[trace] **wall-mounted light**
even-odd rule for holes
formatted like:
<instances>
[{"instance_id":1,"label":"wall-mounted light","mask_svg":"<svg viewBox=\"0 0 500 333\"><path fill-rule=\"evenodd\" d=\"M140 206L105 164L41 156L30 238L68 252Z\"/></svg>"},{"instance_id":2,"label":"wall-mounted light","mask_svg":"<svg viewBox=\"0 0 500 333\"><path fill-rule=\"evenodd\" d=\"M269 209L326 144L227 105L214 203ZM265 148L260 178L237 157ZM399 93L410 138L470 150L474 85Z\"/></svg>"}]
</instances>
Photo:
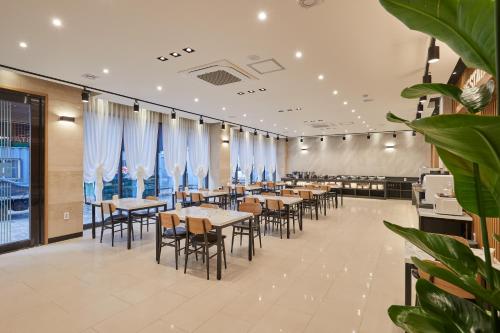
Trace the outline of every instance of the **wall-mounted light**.
<instances>
[{"instance_id":1,"label":"wall-mounted light","mask_svg":"<svg viewBox=\"0 0 500 333\"><path fill-rule=\"evenodd\" d=\"M427 73L427 74L423 76L423 83L432 83L432 77L431 73Z\"/></svg>"},{"instance_id":2,"label":"wall-mounted light","mask_svg":"<svg viewBox=\"0 0 500 333\"><path fill-rule=\"evenodd\" d=\"M133 106L133 111L135 112L139 112L139 103L136 99Z\"/></svg>"},{"instance_id":3,"label":"wall-mounted light","mask_svg":"<svg viewBox=\"0 0 500 333\"><path fill-rule=\"evenodd\" d=\"M60 116L59 119L59 121L73 122L74 124L75 120L75 117L65 116Z\"/></svg>"},{"instance_id":4,"label":"wall-mounted light","mask_svg":"<svg viewBox=\"0 0 500 333\"><path fill-rule=\"evenodd\" d=\"M385 144L385 148L388 149L393 149L395 148L395 144L391 143L387 143L389 144Z\"/></svg>"},{"instance_id":5,"label":"wall-mounted light","mask_svg":"<svg viewBox=\"0 0 500 333\"><path fill-rule=\"evenodd\" d=\"M84 103L88 103L89 102L90 92L85 88L84 88L81 95L82 99L83 104Z\"/></svg>"},{"instance_id":6,"label":"wall-mounted light","mask_svg":"<svg viewBox=\"0 0 500 333\"><path fill-rule=\"evenodd\" d=\"M227 140L223 140L222 143L229 144L229 140L225 139Z\"/></svg>"}]
</instances>

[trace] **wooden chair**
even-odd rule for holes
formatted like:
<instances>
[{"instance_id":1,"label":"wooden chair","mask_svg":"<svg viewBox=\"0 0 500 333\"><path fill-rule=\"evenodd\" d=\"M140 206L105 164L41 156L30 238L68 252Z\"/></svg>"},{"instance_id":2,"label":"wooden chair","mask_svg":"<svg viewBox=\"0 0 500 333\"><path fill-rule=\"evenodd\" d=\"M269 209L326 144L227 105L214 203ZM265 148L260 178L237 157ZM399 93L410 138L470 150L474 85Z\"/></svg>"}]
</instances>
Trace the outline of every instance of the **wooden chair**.
<instances>
[{"instance_id":1,"label":"wooden chair","mask_svg":"<svg viewBox=\"0 0 500 333\"><path fill-rule=\"evenodd\" d=\"M146 225L146 229L148 233L149 231L150 220L153 220L153 225L155 222L154 220L160 209L156 208L148 208L142 210L133 212L131 215L134 223L139 223L140 225L140 239L142 239L143 231L143 226ZM154 196L148 196L144 199L149 200L158 201L158 198Z\"/></svg>"},{"instance_id":2,"label":"wooden chair","mask_svg":"<svg viewBox=\"0 0 500 333\"><path fill-rule=\"evenodd\" d=\"M282 189L281 192L281 196L287 196L294 195L294 193L293 189Z\"/></svg>"},{"instance_id":3,"label":"wooden chair","mask_svg":"<svg viewBox=\"0 0 500 333\"><path fill-rule=\"evenodd\" d=\"M305 189L307 189L311 190L316 188L316 186L312 184L307 184L306 186L305 184Z\"/></svg>"},{"instance_id":4,"label":"wooden chair","mask_svg":"<svg viewBox=\"0 0 500 333\"><path fill-rule=\"evenodd\" d=\"M275 183L271 181L269 181L268 183L267 181L266 189L269 191L275 191L276 187L275 189Z\"/></svg>"},{"instance_id":5,"label":"wooden chair","mask_svg":"<svg viewBox=\"0 0 500 333\"><path fill-rule=\"evenodd\" d=\"M282 238L282 226L287 223L286 218L286 210L285 212L283 201L274 199L266 199L265 206L266 211L265 218L264 236L270 223L274 231L274 226L279 227L280 233L280 238Z\"/></svg>"},{"instance_id":6,"label":"wooden chair","mask_svg":"<svg viewBox=\"0 0 500 333\"><path fill-rule=\"evenodd\" d=\"M196 257L200 249L202 254L204 264L206 261L207 279L209 281L209 259L219 254L217 253L210 256L209 251L210 247L217 246L217 236L215 233L211 233L212 225L208 219L202 218L186 217L186 224L189 235L186 239L185 250L185 261L184 272L186 274L188 258L189 255L195 253ZM223 234L221 248L223 255L225 268L227 268L226 260L225 241L225 236Z\"/></svg>"},{"instance_id":7,"label":"wooden chair","mask_svg":"<svg viewBox=\"0 0 500 333\"><path fill-rule=\"evenodd\" d=\"M189 206L189 202L188 197L186 192L182 191L176 191L175 194L175 198L176 198L175 202L177 203L181 203L183 207Z\"/></svg>"},{"instance_id":8,"label":"wooden chair","mask_svg":"<svg viewBox=\"0 0 500 333\"><path fill-rule=\"evenodd\" d=\"M260 187L264 186L263 185L262 181L256 181L255 184L256 186Z\"/></svg>"},{"instance_id":9,"label":"wooden chair","mask_svg":"<svg viewBox=\"0 0 500 333\"><path fill-rule=\"evenodd\" d=\"M310 211L310 218L313 219L313 209L317 209L316 206L316 201L314 198L312 191L308 190L299 190L299 195L303 200L302 205L303 203L304 210L309 209Z\"/></svg>"},{"instance_id":10,"label":"wooden chair","mask_svg":"<svg viewBox=\"0 0 500 333\"><path fill-rule=\"evenodd\" d=\"M252 246L254 256L255 254L255 248L253 239L257 237L259 238L260 249L262 248L261 235L261 231L260 218L262 214L262 207L260 202L242 202L239 206L239 211L244 212L252 213L254 217L252 219L252 230L250 230L249 222L246 221L233 224L232 236L231 245L231 254L233 251L234 239L236 235L240 235L240 247L242 244L242 236L247 236L252 237Z\"/></svg>"},{"instance_id":11,"label":"wooden chair","mask_svg":"<svg viewBox=\"0 0 500 333\"><path fill-rule=\"evenodd\" d=\"M203 194L196 192L190 194L191 202L191 206L197 206L201 205L201 204L204 200Z\"/></svg>"},{"instance_id":12,"label":"wooden chair","mask_svg":"<svg viewBox=\"0 0 500 333\"><path fill-rule=\"evenodd\" d=\"M160 255L158 258L158 265L160 262L161 248L167 246L174 247L175 255L175 259L176 271L178 268L178 257L182 249L180 244L181 240L186 238L186 228L181 225L179 218L175 213L160 212L159 214L162 231L162 239L160 245ZM166 241L162 240L165 239Z\"/></svg>"},{"instance_id":13,"label":"wooden chair","mask_svg":"<svg viewBox=\"0 0 500 333\"><path fill-rule=\"evenodd\" d=\"M256 197L245 197L243 200L244 203L256 203L260 204L260 200Z\"/></svg>"},{"instance_id":14,"label":"wooden chair","mask_svg":"<svg viewBox=\"0 0 500 333\"><path fill-rule=\"evenodd\" d=\"M221 208L216 204L207 203L203 203L199 206L203 208L217 209Z\"/></svg>"},{"instance_id":15,"label":"wooden chair","mask_svg":"<svg viewBox=\"0 0 500 333\"><path fill-rule=\"evenodd\" d=\"M262 192L261 195L268 196L276 196L276 193L274 192Z\"/></svg>"},{"instance_id":16,"label":"wooden chair","mask_svg":"<svg viewBox=\"0 0 500 333\"><path fill-rule=\"evenodd\" d=\"M123 224L127 224L128 220L128 216L122 213L114 214L117 210L115 204L111 203L101 203L101 232L100 243L102 243L103 236L104 230L109 229L112 231L112 246L114 246L114 234L119 231L121 233L121 237L123 237L123 230L127 230L127 228L123 228ZM115 225L119 225L120 229L115 231ZM132 237L134 237L133 230L132 228ZM109 216L105 218L105 215Z\"/></svg>"}]
</instances>

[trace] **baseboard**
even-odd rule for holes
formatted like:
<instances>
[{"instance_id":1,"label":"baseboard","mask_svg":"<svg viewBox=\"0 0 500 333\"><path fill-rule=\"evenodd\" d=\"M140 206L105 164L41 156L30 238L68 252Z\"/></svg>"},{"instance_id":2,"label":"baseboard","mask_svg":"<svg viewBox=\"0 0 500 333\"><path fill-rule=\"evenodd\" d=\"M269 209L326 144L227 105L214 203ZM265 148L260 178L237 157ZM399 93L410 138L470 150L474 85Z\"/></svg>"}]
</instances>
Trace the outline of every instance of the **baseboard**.
<instances>
[{"instance_id":1,"label":"baseboard","mask_svg":"<svg viewBox=\"0 0 500 333\"><path fill-rule=\"evenodd\" d=\"M83 236L83 231L81 232L79 232L71 234L59 236L47 239L49 244L53 243L67 240L75 238L78 238Z\"/></svg>"}]
</instances>

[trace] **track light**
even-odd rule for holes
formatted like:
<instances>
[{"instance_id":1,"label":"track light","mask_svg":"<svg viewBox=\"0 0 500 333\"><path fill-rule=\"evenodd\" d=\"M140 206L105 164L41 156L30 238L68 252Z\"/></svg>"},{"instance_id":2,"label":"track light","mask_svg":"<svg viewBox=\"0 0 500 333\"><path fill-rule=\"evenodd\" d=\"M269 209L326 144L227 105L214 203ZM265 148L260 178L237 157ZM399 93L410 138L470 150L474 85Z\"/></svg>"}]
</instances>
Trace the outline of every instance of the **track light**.
<instances>
[{"instance_id":1,"label":"track light","mask_svg":"<svg viewBox=\"0 0 500 333\"><path fill-rule=\"evenodd\" d=\"M279 134L277 137L277 141L281 140L280 139Z\"/></svg>"},{"instance_id":2,"label":"track light","mask_svg":"<svg viewBox=\"0 0 500 333\"><path fill-rule=\"evenodd\" d=\"M136 99L134 103L133 110L135 112L139 112L139 104L137 100Z\"/></svg>"},{"instance_id":3,"label":"track light","mask_svg":"<svg viewBox=\"0 0 500 333\"><path fill-rule=\"evenodd\" d=\"M439 45L438 47L435 43L435 39L433 38L431 42L431 44L428 49L428 56L427 61L429 64L436 63L440 60L440 52Z\"/></svg>"},{"instance_id":4,"label":"track light","mask_svg":"<svg viewBox=\"0 0 500 333\"><path fill-rule=\"evenodd\" d=\"M288 142L289 141L288 137L286 137L285 142Z\"/></svg>"},{"instance_id":5,"label":"track light","mask_svg":"<svg viewBox=\"0 0 500 333\"><path fill-rule=\"evenodd\" d=\"M419 112L417 112L416 119L421 119L422 118L422 114Z\"/></svg>"},{"instance_id":6,"label":"track light","mask_svg":"<svg viewBox=\"0 0 500 333\"><path fill-rule=\"evenodd\" d=\"M419 99L419 103L421 104L425 104L426 99L427 101L427 96L421 96Z\"/></svg>"},{"instance_id":7,"label":"track light","mask_svg":"<svg viewBox=\"0 0 500 333\"><path fill-rule=\"evenodd\" d=\"M324 141L324 137L321 137L320 140L322 143Z\"/></svg>"},{"instance_id":8,"label":"track light","mask_svg":"<svg viewBox=\"0 0 500 333\"><path fill-rule=\"evenodd\" d=\"M239 132L242 133L243 133L243 129L241 125L240 126Z\"/></svg>"},{"instance_id":9,"label":"track light","mask_svg":"<svg viewBox=\"0 0 500 333\"><path fill-rule=\"evenodd\" d=\"M370 141L370 137L371 137L369 133L367 136L368 141L369 139Z\"/></svg>"},{"instance_id":10,"label":"track light","mask_svg":"<svg viewBox=\"0 0 500 333\"><path fill-rule=\"evenodd\" d=\"M397 136L396 132L393 133L393 138L396 138Z\"/></svg>"},{"instance_id":11,"label":"track light","mask_svg":"<svg viewBox=\"0 0 500 333\"><path fill-rule=\"evenodd\" d=\"M300 140L301 143L305 142L304 141L303 137L301 137Z\"/></svg>"},{"instance_id":12,"label":"track light","mask_svg":"<svg viewBox=\"0 0 500 333\"><path fill-rule=\"evenodd\" d=\"M269 133L267 132L266 138L269 139L270 137Z\"/></svg>"},{"instance_id":13,"label":"track light","mask_svg":"<svg viewBox=\"0 0 500 333\"><path fill-rule=\"evenodd\" d=\"M424 110L424 105L420 103L419 102L417 109L417 111L418 113L422 113Z\"/></svg>"},{"instance_id":14,"label":"track light","mask_svg":"<svg viewBox=\"0 0 500 333\"><path fill-rule=\"evenodd\" d=\"M254 136L257 136L258 134L257 130L255 128L254 132Z\"/></svg>"},{"instance_id":15,"label":"track light","mask_svg":"<svg viewBox=\"0 0 500 333\"><path fill-rule=\"evenodd\" d=\"M416 136L416 131L413 131L412 134L412 136Z\"/></svg>"},{"instance_id":16,"label":"track light","mask_svg":"<svg viewBox=\"0 0 500 333\"><path fill-rule=\"evenodd\" d=\"M203 117L201 116L200 115L199 124L201 125L205 124L204 123Z\"/></svg>"},{"instance_id":17,"label":"track light","mask_svg":"<svg viewBox=\"0 0 500 333\"><path fill-rule=\"evenodd\" d=\"M89 101L90 93L84 86L84 88L81 95L82 97L82 102L84 103L88 103Z\"/></svg>"},{"instance_id":18,"label":"track light","mask_svg":"<svg viewBox=\"0 0 500 333\"><path fill-rule=\"evenodd\" d=\"M176 114L175 109L172 109L171 115L171 119L174 120L176 119Z\"/></svg>"},{"instance_id":19,"label":"track light","mask_svg":"<svg viewBox=\"0 0 500 333\"><path fill-rule=\"evenodd\" d=\"M346 139L345 135L344 137L343 135L342 140L345 141Z\"/></svg>"},{"instance_id":20,"label":"track light","mask_svg":"<svg viewBox=\"0 0 500 333\"><path fill-rule=\"evenodd\" d=\"M226 128L224 120L221 125L221 129L224 130L225 130L225 126Z\"/></svg>"},{"instance_id":21,"label":"track light","mask_svg":"<svg viewBox=\"0 0 500 333\"><path fill-rule=\"evenodd\" d=\"M432 83L432 77L431 73L428 73L424 75L423 78L423 83Z\"/></svg>"}]
</instances>

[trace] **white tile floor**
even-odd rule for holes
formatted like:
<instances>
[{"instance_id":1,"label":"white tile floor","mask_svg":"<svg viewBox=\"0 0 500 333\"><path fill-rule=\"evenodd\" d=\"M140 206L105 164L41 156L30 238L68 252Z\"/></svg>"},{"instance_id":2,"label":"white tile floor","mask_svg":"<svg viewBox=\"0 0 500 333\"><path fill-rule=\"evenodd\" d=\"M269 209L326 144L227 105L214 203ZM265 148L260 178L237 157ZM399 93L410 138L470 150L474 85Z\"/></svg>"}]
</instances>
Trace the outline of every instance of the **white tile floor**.
<instances>
[{"instance_id":1,"label":"white tile floor","mask_svg":"<svg viewBox=\"0 0 500 333\"><path fill-rule=\"evenodd\" d=\"M251 263L246 260L246 247L236 246L236 251L228 257L228 269L224 271L222 281L215 280L215 262L213 258L211 280L207 282L203 264L191 261L187 274L175 270L171 248L164 251L160 266L154 262L154 232L145 233L143 241L134 241L132 251L127 251L124 239L111 248L109 235L101 245L98 240L92 240L88 231L83 238L12 253L0 256L0 332L121 332L311 332L400 332L389 320L385 311L389 304L403 304L403 241L385 229L382 223L384 219L404 225L414 224L416 220L415 210L408 201L384 201L365 199L346 199L343 208L332 210L318 221L305 219L304 232L298 232L289 240L280 240L278 235L263 238L263 249L257 249L257 255ZM229 249L229 239L225 241Z\"/></svg>"}]
</instances>

